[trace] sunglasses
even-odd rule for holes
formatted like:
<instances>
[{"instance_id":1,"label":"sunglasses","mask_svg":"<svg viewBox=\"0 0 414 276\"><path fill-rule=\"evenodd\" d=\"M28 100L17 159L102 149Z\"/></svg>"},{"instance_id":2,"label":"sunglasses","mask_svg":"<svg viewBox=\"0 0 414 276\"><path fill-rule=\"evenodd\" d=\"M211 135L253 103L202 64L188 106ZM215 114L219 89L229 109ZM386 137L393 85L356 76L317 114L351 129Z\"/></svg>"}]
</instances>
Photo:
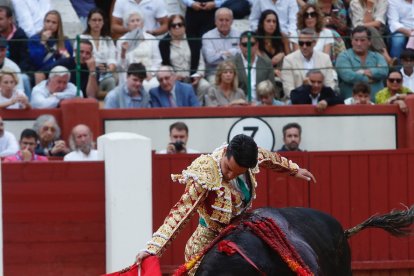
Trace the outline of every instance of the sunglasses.
<instances>
[{"instance_id":1,"label":"sunglasses","mask_svg":"<svg viewBox=\"0 0 414 276\"><path fill-rule=\"evenodd\" d=\"M402 79L400 78L388 78L388 81L392 83L401 83L402 81Z\"/></svg>"},{"instance_id":2,"label":"sunglasses","mask_svg":"<svg viewBox=\"0 0 414 276\"><path fill-rule=\"evenodd\" d=\"M241 44L243 47L247 47L248 46L248 42L242 42ZM254 47L256 43L257 42L252 42L250 43L251 47Z\"/></svg>"},{"instance_id":3,"label":"sunglasses","mask_svg":"<svg viewBox=\"0 0 414 276\"><path fill-rule=\"evenodd\" d=\"M298 43L300 47L303 47L305 44L308 48L309 47L312 45L312 41L299 41Z\"/></svg>"},{"instance_id":4,"label":"sunglasses","mask_svg":"<svg viewBox=\"0 0 414 276\"><path fill-rule=\"evenodd\" d=\"M182 23L172 23L171 26L171 28L180 28L184 26L184 24Z\"/></svg>"},{"instance_id":5,"label":"sunglasses","mask_svg":"<svg viewBox=\"0 0 414 276\"><path fill-rule=\"evenodd\" d=\"M318 15L317 14L314 10L313 12L305 12L304 14L305 18L314 18Z\"/></svg>"}]
</instances>

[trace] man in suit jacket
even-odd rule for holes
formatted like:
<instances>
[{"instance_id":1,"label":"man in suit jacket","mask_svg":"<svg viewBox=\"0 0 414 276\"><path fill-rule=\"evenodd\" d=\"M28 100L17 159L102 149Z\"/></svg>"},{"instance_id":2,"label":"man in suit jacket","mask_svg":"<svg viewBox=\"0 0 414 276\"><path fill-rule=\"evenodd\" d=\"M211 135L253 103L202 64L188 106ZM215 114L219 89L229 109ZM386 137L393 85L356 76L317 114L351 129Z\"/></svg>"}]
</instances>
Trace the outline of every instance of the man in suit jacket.
<instances>
[{"instance_id":1,"label":"man in suit jacket","mask_svg":"<svg viewBox=\"0 0 414 276\"><path fill-rule=\"evenodd\" d=\"M200 106L199 102L195 93L192 86L188 84L180 82L176 80L176 76L172 67L170 66L161 66L157 74L157 78L159 82L159 86L154 88L150 89L150 94L152 105L152 107L181 107L185 106L190 107L195 107Z\"/></svg>"},{"instance_id":2,"label":"man in suit jacket","mask_svg":"<svg viewBox=\"0 0 414 276\"><path fill-rule=\"evenodd\" d=\"M248 61L250 61L251 69L251 97L254 102L258 100L256 93L256 85L265 80L270 80L276 88L274 73L271 61L262 57L257 55L258 49L258 43L256 38L257 34L254 32L250 32L250 49L250 56L248 56L248 49L249 31L246 31L241 34L240 39L239 45L241 50L241 55L240 53L235 56L234 61L237 69L237 73L239 82L239 86L248 96L248 85L249 85L247 76L248 72Z\"/></svg>"},{"instance_id":3,"label":"man in suit jacket","mask_svg":"<svg viewBox=\"0 0 414 276\"><path fill-rule=\"evenodd\" d=\"M305 28L300 32L298 44L300 48L284 58L282 68L282 80L284 92L286 97L289 98L292 90L304 84L306 77L306 73L311 69L319 69L325 77L324 80L324 85L335 89L334 73L333 66L329 56L323 52L315 51L313 49L316 43L316 34L313 29Z\"/></svg>"},{"instance_id":4,"label":"man in suit jacket","mask_svg":"<svg viewBox=\"0 0 414 276\"><path fill-rule=\"evenodd\" d=\"M324 75L320 70L314 69L309 71L306 76L310 84L305 84L291 91L291 100L292 104L311 104L315 106L318 111L323 111L329 106L340 104L344 104L342 97L336 95L332 88L323 85L324 81Z\"/></svg>"}]
</instances>

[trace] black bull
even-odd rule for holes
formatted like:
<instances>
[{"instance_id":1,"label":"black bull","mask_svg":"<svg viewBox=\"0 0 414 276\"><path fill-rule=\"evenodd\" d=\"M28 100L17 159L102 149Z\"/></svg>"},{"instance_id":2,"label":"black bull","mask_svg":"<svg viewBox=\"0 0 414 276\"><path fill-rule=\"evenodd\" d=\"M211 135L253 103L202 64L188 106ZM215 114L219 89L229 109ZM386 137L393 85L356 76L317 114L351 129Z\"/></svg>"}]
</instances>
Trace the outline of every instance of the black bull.
<instances>
[{"instance_id":1,"label":"black bull","mask_svg":"<svg viewBox=\"0 0 414 276\"><path fill-rule=\"evenodd\" d=\"M380 216L373 216L362 223L348 230L344 231L340 223L333 217L317 210L306 208L263 208L255 210L252 214L247 214L235 223L240 226L242 221L249 220L253 221L261 217L269 217L276 221L280 228L286 235L287 239L294 247L304 262L315 275L333 276L352 275L351 266L351 255L348 238L366 228L381 228L395 236L403 236L408 235L413 231L410 227L414 220L414 204L410 209L399 211L394 211L388 214ZM228 255L218 251L217 243L205 254L195 274L200 276L209 275L235 275L239 276L260 275L276 275L281 276L296 275L287 265L277 252L273 250L261 239L244 227L238 227L226 235L219 238L223 240L233 241L257 267L261 272L239 254Z\"/></svg>"}]
</instances>

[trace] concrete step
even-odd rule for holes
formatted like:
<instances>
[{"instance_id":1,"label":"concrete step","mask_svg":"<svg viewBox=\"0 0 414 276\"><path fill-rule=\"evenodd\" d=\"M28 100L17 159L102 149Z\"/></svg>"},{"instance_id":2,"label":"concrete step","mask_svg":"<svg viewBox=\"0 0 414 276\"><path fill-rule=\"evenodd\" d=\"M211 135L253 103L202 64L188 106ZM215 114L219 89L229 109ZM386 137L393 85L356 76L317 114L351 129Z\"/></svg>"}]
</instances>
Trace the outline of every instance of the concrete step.
<instances>
[{"instance_id":1,"label":"concrete step","mask_svg":"<svg viewBox=\"0 0 414 276\"><path fill-rule=\"evenodd\" d=\"M52 9L56 9L57 10L61 13L65 35L69 38L71 39L75 39L76 35L80 34L84 31L80 22L79 18L76 13L72 6L71 2L68 0L55 0L51 1L52 5Z\"/></svg>"}]
</instances>

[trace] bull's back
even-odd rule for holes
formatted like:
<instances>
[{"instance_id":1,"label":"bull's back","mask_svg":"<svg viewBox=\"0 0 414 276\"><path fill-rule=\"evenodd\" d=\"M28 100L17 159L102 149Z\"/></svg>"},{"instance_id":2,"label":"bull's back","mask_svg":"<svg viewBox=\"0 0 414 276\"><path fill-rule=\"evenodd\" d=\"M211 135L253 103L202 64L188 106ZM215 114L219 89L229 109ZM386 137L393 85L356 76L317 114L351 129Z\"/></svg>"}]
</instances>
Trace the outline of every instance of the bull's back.
<instances>
[{"instance_id":1,"label":"bull's back","mask_svg":"<svg viewBox=\"0 0 414 276\"><path fill-rule=\"evenodd\" d=\"M344 234L344 231L340 223L333 217L323 212L314 209L298 207L291 207L287 208L261 208L254 211L253 213L261 216L273 218L286 235L288 240L295 248L306 264L318 275L352 275L351 268L351 260L349 244Z\"/></svg>"},{"instance_id":2,"label":"bull's back","mask_svg":"<svg viewBox=\"0 0 414 276\"><path fill-rule=\"evenodd\" d=\"M351 267L350 250L341 225L337 220L325 213L310 208L259 208L252 214L245 214L241 219L253 220L258 216L272 218L286 235L287 239L294 247L305 263L315 275L332 276L352 276ZM250 231L243 229L237 229L222 238L236 243L254 263L268 275L286 276L295 275L284 262L278 253L274 251L262 240ZM196 275L241 275L245 276L258 275L258 271L238 254L228 255L217 250L217 244L204 256Z\"/></svg>"}]
</instances>

